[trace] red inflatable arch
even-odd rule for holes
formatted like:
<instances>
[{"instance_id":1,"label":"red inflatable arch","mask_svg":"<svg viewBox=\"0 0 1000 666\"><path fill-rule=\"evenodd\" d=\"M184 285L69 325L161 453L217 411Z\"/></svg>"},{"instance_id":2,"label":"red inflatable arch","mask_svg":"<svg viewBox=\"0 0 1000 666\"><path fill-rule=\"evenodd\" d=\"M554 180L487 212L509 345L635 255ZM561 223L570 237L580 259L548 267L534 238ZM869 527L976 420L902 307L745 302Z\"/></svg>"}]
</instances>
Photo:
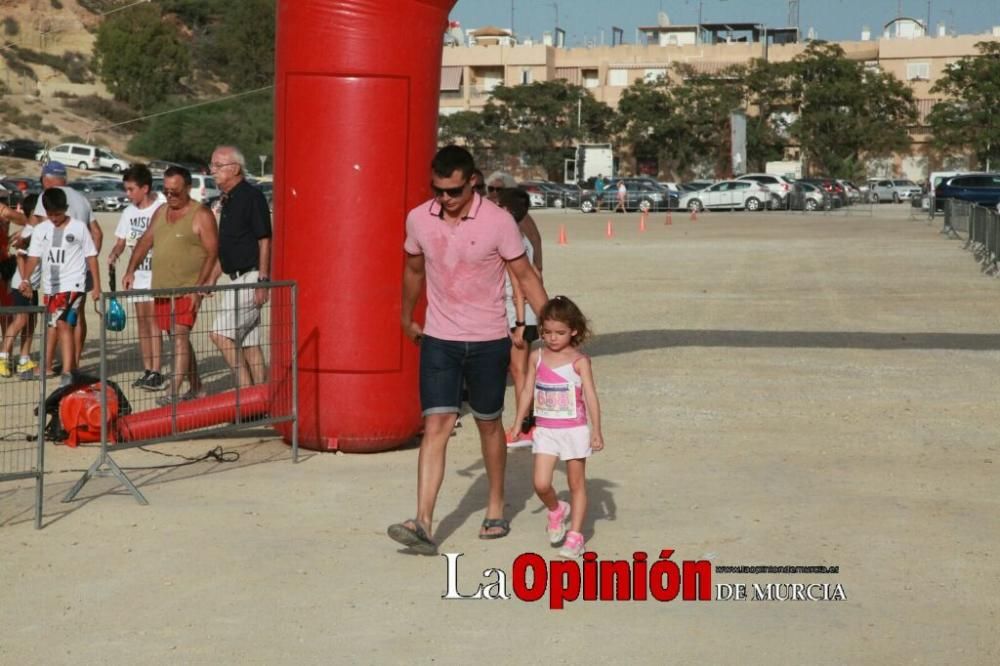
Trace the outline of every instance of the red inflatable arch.
<instances>
[{"instance_id":1,"label":"red inflatable arch","mask_svg":"<svg viewBox=\"0 0 1000 666\"><path fill-rule=\"evenodd\" d=\"M279 0L277 14L275 113L274 277L298 281L300 441L312 449L366 452L392 449L416 435L420 426L416 347L405 338L399 322L406 211L428 197L429 164L435 150L442 41L453 0ZM288 332L275 330L272 337L274 367L281 367L284 350L278 343ZM288 384L275 376L276 391Z\"/></svg>"}]
</instances>

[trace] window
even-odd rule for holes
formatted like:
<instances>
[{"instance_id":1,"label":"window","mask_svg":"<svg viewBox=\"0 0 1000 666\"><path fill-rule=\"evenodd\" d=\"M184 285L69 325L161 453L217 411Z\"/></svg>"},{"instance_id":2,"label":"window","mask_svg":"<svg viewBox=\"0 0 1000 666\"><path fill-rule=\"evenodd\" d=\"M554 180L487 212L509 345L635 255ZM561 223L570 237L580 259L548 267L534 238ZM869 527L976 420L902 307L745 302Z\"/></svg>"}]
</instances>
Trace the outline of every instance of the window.
<instances>
[{"instance_id":1,"label":"window","mask_svg":"<svg viewBox=\"0 0 1000 666\"><path fill-rule=\"evenodd\" d=\"M628 74L628 70L624 69L608 69L608 86L625 87L629 85Z\"/></svg>"},{"instance_id":2,"label":"window","mask_svg":"<svg viewBox=\"0 0 1000 666\"><path fill-rule=\"evenodd\" d=\"M85 147L81 146L72 146L70 153L76 155L88 155L92 152Z\"/></svg>"},{"instance_id":3,"label":"window","mask_svg":"<svg viewBox=\"0 0 1000 666\"><path fill-rule=\"evenodd\" d=\"M585 88L595 88L599 87L599 76L597 70L582 70L583 84Z\"/></svg>"},{"instance_id":4,"label":"window","mask_svg":"<svg viewBox=\"0 0 1000 666\"><path fill-rule=\"evenodd\" d=\"M750 186L750 182L746 181L740 181L736 182L729 183L729 190L739 190L748 189Z\"/></svg>"},{"instance_id":5,"label":"window","mask_svg":"<svg viewBox=\"0 0 1000 666\"><path fill-rule=\"evenodd\" d=\"M70 147L66 144L62 144L57 146L52 149L51 150L55 152L67 152L69 148Z\"/></svg>"},{"instance_id":6,"label":"window","mask_svg":"<svg viewBox=\"0 0 1000 666\"><path fill-rule=\"evenodd\" d=\"M649 82L654 82L660 80L665 79L667 75L667 70L662 68L655 68L653 69L646 69L644 73L644 81Z\"/></svg>"},{"instance_id":7,"label":"window","mask_svg":"<svg viewBox=\"0 0 1000 666\"><path fill-rule=\"evenodd\" d=\"M929 63L908 63L907 65L906 76L907 80L929 80Z\"/></svg>"},{"instance_id":8,"label":"window","mask_svg":"<svg viewBox=\"0 0 1000 666\"><path fill-rule=\"evenodd\" d=\"M523 68L521 71L520 82L522 85L526 85L532 83L532 73L531 69L527 68Z\"/></svg>"}]
</instances>

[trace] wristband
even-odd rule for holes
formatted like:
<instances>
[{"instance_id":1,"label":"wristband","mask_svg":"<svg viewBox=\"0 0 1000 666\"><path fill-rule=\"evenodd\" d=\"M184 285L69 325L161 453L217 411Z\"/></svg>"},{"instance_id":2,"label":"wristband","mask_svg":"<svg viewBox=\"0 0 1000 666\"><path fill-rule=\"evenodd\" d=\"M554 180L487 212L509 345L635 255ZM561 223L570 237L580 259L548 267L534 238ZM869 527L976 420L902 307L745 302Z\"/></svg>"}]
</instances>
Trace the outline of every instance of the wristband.
<instances>
[{"instance_id":1,"label":"wristband","mask_svg":"<svg viewBox=\"0 0 1000 666\"><path fill-rule=\"evenodd\" d=\"M525 321L517 321L517 319L514 323L516 328L517 327L522 327L526 326L526 325Z\"/></svg>"}]
</instances>

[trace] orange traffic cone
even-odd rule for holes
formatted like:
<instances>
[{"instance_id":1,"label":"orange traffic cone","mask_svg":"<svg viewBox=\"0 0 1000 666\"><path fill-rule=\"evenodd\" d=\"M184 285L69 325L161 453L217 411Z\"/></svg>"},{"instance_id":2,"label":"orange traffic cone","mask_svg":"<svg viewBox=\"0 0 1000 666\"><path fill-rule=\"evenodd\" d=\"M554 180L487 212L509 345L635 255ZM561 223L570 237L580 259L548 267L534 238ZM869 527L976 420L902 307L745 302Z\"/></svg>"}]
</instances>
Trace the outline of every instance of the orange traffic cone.
<instances>
[{"instance_id":1,"label":"orange traffic cone","mask_svg":"<svg viewBox=\"0 0 1000 666\"><path fill-rule=\"evenodd\" d=\"M646 212L642 212L640 217L639 232L646 232Z\"/></svg>"},{"instance_id":2,"label":"orange traffic cone","mask_svg":"<svg viewBox=\"0 0 1000 666\"><path fill-rule=\"evenodd\" d=\"M667 210L666 215L665 221L664 225L672 225L672 212L669 210Z\"/></svg>"},{"instance_id":3,"label":"orange traffic cone","mask_svg":"<svg viewBox=\"0 0 1000 666\"><path fill-rule=\"evenodd\" d=\"M606 237L609 239L613 238L614 234L613 225L610 219L607 222L606 233Z\"/></svg>"},{"instance_id":4,"label":"orange traffic cone","mask_svg":"<svg viewBox=\"0 0 1000 666\"><path fill-rule=\"evenodd\" d=\"M565 226L564 224L560 224L558 244L562 246L568 245L568 243Z\"/></svg>"}]
</instances>

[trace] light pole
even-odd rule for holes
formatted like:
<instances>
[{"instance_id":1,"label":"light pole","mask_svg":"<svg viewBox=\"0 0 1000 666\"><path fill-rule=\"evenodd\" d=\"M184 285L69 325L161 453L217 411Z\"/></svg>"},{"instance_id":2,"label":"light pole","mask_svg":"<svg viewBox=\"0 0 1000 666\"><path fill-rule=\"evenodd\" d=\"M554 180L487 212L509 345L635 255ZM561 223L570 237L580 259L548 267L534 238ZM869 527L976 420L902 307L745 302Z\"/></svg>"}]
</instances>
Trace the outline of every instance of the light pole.
<instances>
[{"instance_id":1,"label":"light pole","mask_svg":"<svg viewBox=\"0 0 1000 666\"><path fill-rule=\"evenodd\" d=\"M559 10L557 2L547 3L554 8L555 12L555 29L559 29ZM555 31L553 35L555 39Z\"/></svg>"}]
</instances>

